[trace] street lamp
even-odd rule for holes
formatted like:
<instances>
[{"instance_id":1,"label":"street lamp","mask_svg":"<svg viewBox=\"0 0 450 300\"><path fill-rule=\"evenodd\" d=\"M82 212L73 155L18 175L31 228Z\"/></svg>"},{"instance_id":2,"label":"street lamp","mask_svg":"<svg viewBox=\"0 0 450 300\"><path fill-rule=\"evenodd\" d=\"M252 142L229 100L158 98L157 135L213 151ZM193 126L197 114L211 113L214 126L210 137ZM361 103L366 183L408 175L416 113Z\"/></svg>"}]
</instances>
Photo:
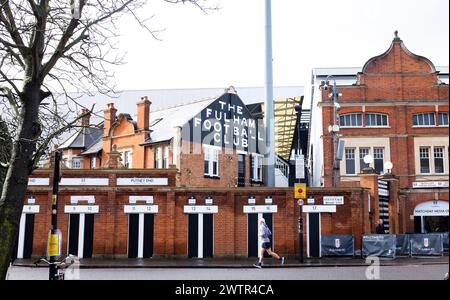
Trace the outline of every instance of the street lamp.
<instances>
[{"instance_id":1,"label":"street lamp","mask_svg":"<svg viewBox=\"0 0 450 300\"><path fill-rule=\"evenodd\" d=\"M366 155L363 159L365 164L368 166L362 170L362 173L365 174L375 174L376 172L374 168L370 166L374 163L374 159L373 156L369 155Z\"/></svg>"},{"instance_id":2,"label":"street lamp","mask_svg":"<svg viewBox=\"0 0 450 300\"><path fill-rule=\"evenodd\" d=\"M333 134L334 155L333 156L333 187L337 187L339 183L339 169L337 153L338 153L339 133L340 128L338 122L338 112L340 108L340 104L338 102L338 98L342 96L342 94L338 92L337 88L337 84L334 76L330 75L322 82L320 86L322 90L328 91L330 88L333 92L329 94L329 97L333 99L333 125L329 127L329 132ZM330 79L333 80L333 86L330 85Z\"/></svg>"}]
</instances>

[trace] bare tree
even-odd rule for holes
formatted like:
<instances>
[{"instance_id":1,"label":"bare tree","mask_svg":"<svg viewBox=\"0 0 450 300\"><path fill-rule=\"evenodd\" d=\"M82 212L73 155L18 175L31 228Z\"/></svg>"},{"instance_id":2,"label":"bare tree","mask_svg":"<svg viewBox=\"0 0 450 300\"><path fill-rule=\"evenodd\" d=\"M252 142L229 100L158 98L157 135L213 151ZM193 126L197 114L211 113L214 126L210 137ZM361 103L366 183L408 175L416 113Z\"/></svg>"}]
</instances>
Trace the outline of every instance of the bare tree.
<instances>
[{"instance_id":1,"label":"bare tree","mask_svg":"<svg viewBox=\"0 0 450 300\"><path fill-rule=\"evenodd\" d=\"M113 75L110 66L122 63L122 57L118 55L115 44L118 40L116 21L124 15L130 15L155 38L157 32L148 28L145 21L138 16L138 11L146 4L145 0L0 0L0 102L2 138L1 144L6 146L0 149L0 161L2 168L6 170L0 201L0 280L5 278L17 233L29 176L37 166L43 155L47 154L52 141L65 131L77 124L79 118L73 118L73 112L67 109L63 101L77 101L66 91L70 88L82 93L93 89L103 93L113 91ZM205 11L204 0L160 0L170 3L190 3Z\"/></svg>"}]
</instances>

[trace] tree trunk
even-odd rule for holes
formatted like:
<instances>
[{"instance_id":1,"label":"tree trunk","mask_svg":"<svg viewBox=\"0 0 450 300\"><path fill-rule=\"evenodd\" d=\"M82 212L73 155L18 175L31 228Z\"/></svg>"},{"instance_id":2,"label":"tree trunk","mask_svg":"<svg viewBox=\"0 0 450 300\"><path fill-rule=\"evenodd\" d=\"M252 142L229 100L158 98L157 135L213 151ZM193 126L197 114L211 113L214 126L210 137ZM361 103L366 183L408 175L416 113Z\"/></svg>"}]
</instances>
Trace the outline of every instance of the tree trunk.
<instances>
[{"instance_id":1,"label":"tree trunk","mask_svg":"<svg viewBox=\"0 0 450 300\"><path fill-rule=\"evenodd\" d=\"M18 138L13 144L10 163L3 186L2 194L0 200L0 279L5 279L10 262L12 253L19 229L20 219L23 208L23 200L26 195L29 176L33 170L32 161L34 152L36 148L36 139L40 135L41 129L38 120L39 106L42 99L40 87L36 84L30 83L25 86L23 91L22 100L23 106L20 113L21 124L18 133Z\"/></svg>"}]
</instances>

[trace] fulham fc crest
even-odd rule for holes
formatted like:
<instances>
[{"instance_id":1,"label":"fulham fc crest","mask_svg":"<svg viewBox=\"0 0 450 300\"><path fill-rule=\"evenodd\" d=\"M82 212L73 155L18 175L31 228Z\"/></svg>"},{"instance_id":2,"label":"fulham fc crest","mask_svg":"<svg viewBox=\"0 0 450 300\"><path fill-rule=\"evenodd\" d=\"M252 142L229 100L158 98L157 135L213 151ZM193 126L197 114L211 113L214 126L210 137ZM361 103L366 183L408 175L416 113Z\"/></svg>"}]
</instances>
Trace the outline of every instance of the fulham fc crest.
<instances>
[{"instance_id":1,"label":"fulham fc crest","mask_svg":"<svg viewBox=\"0 0 450 300\"><path fill-rule=\"evenodd\" d=\"M341 243L340 239L335 239L335 246L336 248L340 248L341 247Z\"/></svg>"}]
</instances>

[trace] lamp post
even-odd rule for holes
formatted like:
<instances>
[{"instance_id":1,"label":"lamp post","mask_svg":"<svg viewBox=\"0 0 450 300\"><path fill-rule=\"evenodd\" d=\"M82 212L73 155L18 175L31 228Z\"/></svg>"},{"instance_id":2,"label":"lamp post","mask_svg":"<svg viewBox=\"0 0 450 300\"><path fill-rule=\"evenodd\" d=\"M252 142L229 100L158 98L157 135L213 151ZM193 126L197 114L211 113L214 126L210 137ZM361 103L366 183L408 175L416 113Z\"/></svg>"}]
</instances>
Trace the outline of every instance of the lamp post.
<instances>
[{"instance_id":1,"label":"lamp post","mask_svg":"<svg viewBox=\"0 0 450 300\"><path fill-rule=\"evenodd\" d=\"M333 137L333 150L334 148L333 157L333 187L338 187L339 181L339 173L338 156L337 158L338 153L337 149L339 144L339 131L340 129L338 121L338 112L340 108L338 101L338 97L342 96L342 94L338 93L336 79L331 75L326 78L326 80L321 83L321 88L326 91L330 88L330 84L329 80L332 79L333 81L332 92L329 96L333 99L333 125L329 127L330 134L332 131Z\"/></svg>"},{"instance_id":2,"label":"lamp post","mask_svg":"<svg viewBox=\"0 0 450 300\"><path fill-rule=\"evenodd\" d=\"M275 139L274 116L274 106L273 83L273 60L272 37L272 11L271 0L265 0L265 66L266 70L265 79L265 112L264 116L266 135L265 137L266 153L265 182L268 187L275 187Z\"/></svg>"}]
</instances>

